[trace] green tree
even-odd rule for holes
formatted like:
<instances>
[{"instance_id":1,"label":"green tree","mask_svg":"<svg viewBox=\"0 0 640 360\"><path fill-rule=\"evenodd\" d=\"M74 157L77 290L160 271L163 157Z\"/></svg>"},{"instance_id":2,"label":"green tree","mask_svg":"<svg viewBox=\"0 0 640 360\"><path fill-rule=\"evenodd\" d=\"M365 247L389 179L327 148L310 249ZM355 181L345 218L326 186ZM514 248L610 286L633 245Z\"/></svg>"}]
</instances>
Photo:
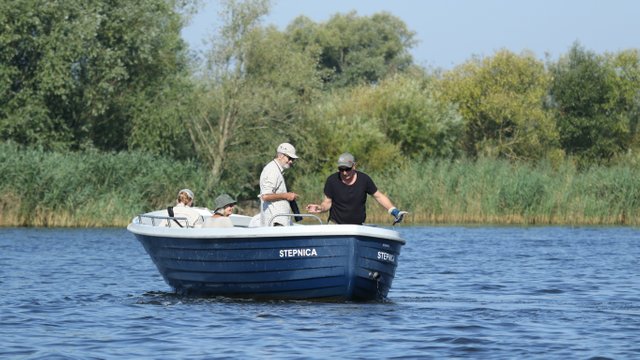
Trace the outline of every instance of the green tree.
<instances>
[{"instance_id":1,"label":"green tree","mask_svg":"<svg viewBox=\"0 0 640 360\"><path fill-rule=\"evenodd\" d=\"M261 168L273 155L278 143L286 141L298 144L304 133L302 126L304 108L312 100L315 89L321 85L316 72L316 57L314 53L300 51L292 47L284 35L272 27L264 28L260 26L260 19L269 11L269 2L262 0L241 2L230 0L223 3L222 17L225 21L207 57L208 63L201 79L200 94L194 114L188 123L190 134L199 156L209 166L211 186L232 186L231 191L253 197ZM298 145L303 154L304 149Z\"/></svg>"},{"instance_id":2,"label":"green tree","mask_svg":"<svg viewBox=\"0 0 640 360\"><path fill-rule=\"evenodd\" d=\"M617 94L616 109L628 119L629 134L632 139L630 146L631 148L640 149L640 133L638 128L640 121L640 50L636 49L630 49L607 55L608 59L607 62L612 65L616 75L616 85L615 89Z\"/></svg>"},{"instance_id":3,"label":"green tree","mask_svg":"<svg viewBox=\"0 0 640 360\"><path fill-rule=\"evenodd\" d=\"M567 153L577 156L584 161L589 162L608 160L618 154L624 153L628 149L633 137L632 130L637 122L638 61L636 52L635 57L622 54L613 61L609 58L584 49L579 43L575 43L566 55L550 67L553 78L550 89L551 100L550 105L555 112L562 146Z\"/></svg>"},{"instance_id":4,"label":"green tree","mask_svg":"<svg viewBox=\"0 0 640 360\"><path fill-rule=\"evenodd\" d=\"M317 24L303 16L297 18L287 27L286 32L292 42L304 49L320 49L319 67L325 82L333 86L341 87L367 83L375 83L390 74L408 71L413 65L413 61L409 51L416 43L414 37L415 33L409 30L404 22L391 14L384 12L367 17L358 16L355 11L347 14L337 14L325 23Z\"/></svg>"},{"instance_id":5,"label":"green tree","mask_svg":"<svg viewBox=\"0 0 640 360\"><path fill-rule=\"evenodd\" d=\"M316 154L310 154L316 166L313 171L325 174L335 170L335 165L339 154L349 151L356 157L359 168L366 171L377 171L386 168L390 165L404 162L399 146L390 141L381 127L380 119L376 118L373 110L374 102L371 87L365 85L352 88L338 89L325 94L322 100L308 109L309 131L314 136L304 144L314 144L314 148L318 150Z\"/></svg>"},{"instance_id":6,"label":"green tree","mask_svg":"<svg viewBox=\"0 0 640 360\"><path fill-rule=\"evenodd\" d=\"M558 135L553 120L544 108L544 102L549 82L549 77L542 63L531 54L517 55L506 50L497 51L494 56L481 59L473 59L444 74L440 83L442 101L455 103L465 121L465 132L464 147L467 154L472 157L480 155L513 159L540 159L556 146Z\"/></svg>"},{"instance_id":7,"label":"green tree","mask_svg":"<svg viewBox=\"0 0 640 360\"><path fill-rule=\"evenodd\" d=\"M127 150L133 120L146 105L158 101L156 95L168 80L186 70L186 47L180 36L183 19L175 10L180 0L144 0L133 2L119 0L107 2L74 0L64 1L29 0L11 0L0 3L0 76L0 138L28 145L36 145L53 149L80 149L94 147L106 150Z\"/></svg>"},{"instance_id":8,"label":"green tree","mask_svg":"<svg viewBox=\"0 0 640 360\"><path fill-rule=\"evenodd\" d=\"M419 74L413 76L399 75L387 78L375 86L364 85L330 91L316 106L308 108L309 128L314 137L304 144L312 143L319 151L314 161L319 165L312 170L327 173L335 170L335 162L339 154L346 151L352 152L357 158L360 168L369 171L383 171L389 169L390 165L404 165L408 159L419 160L430 158L455 158L459 152L459 141L462 135L463 122L461 117L450 104L443 104L436 100L434 87L431 79Z\"/></svg>"},{"instance_id":9,"label":"green tree","mask_svg":"<svg viewBox=\"0 0 640 360\"><path fill-rule=\"evenodd\" d=\"M443 103L437 100L435 87L431 78L421 77L415 76L396 76L383 81L371 91L373 102L371 108L383 131L390 140L399 146L404 156L416 158L454 158L459 155L464 123L454 106L449 103Z\"/></svg>"},{"instance_id":10,"label":"green tree","mask_svg":"<svg viewBox=\"0 0 640 360\"><path fill-rule=\"evenodd\" d=\"M142 100L131 106L131 132L129 136L128 145L128 150L138 150L175 159L187 159L196 158L196 153L188 131L188 123L194 109L197 98L194 81L190 76L176 74L176 76L165 78L163 86L150 86L141 94Z\"/></svg>"}]
</instances>

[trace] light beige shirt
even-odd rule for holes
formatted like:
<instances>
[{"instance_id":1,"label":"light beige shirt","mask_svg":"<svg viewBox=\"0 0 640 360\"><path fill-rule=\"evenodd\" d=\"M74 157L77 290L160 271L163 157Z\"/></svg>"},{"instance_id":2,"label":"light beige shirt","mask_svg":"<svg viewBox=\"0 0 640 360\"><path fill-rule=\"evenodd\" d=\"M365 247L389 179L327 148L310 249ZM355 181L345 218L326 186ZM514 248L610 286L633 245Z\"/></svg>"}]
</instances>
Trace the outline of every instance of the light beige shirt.
<instances>
[{"instance_id":1,"label":"light beige shirt","mask_svg":"<svg viewBox=\"0 0 640 360\"><path fill-rule=\"evenodd\" d=\"M184 206L183 204L177 204L173 209L175 217L186 218L188 222L188 227L202 227L202 223L204 222L204 218L200 212L194 208ZM183 226L185 226L184 220L180 221Z\"/></svg>"},{"instance_id":2,"label":"light beige shirt","mask_svg":"<svg viewBox=\"0 0 640 360\"><path fill-rule=\"evenodd\" d=\"M286 193L287 189L284 178L282 174L283 169L274 159L264 167L260 177L260 195L269 194L277 194ZM268 226L271 219L277 214L291 214L291 209L288 200L279 200L274 202L262 201L262 211L261 226ZM275 217L273 222L288 226L292 224L291 217L285 216Z\"/></svg>"},{"instance_id":3,"label":"light beige shirt","mask_svg":"<svg viewBox=\"0 0 640 360\"><path fill-rule=\"evenodd\" d=\"M214 227L234 227L232 220L228 217L220 217L216 218L212 217L207 217L204 222L203 227L207 228Z\"/></svg>"}]
</instances>

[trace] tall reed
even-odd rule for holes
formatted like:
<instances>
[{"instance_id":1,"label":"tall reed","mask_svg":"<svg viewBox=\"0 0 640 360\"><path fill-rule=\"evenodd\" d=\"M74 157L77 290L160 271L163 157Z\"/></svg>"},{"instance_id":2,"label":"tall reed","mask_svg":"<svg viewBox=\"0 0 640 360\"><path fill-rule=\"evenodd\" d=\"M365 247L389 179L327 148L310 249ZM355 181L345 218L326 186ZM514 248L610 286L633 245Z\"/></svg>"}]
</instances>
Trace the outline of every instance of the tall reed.
<instances>
[{"instance_id":1,"label":"tall reed","mask_svg":"<svg viewBox=\"0 0 640 360\"><path fill-rule=\"evenodd\" d=\"M402 165L391 166L383 172L369 172L380 190L388 195L397 206L410 212L404 224L558 224L589 225L640 225L640 167L631 165L597 166L580 171L568 161L554 167L547 164L512 163L500 160L481 159L477 160L407 162ZM188 187L195 191L197 205L210 206L218 192L207 188L209 172L194 162L178 162L165 158L138 153L52 153L35 150L24 150L7 143L0 145L0 226L37 226L92 227L125 226L135 214L173 204L178 189ZM298 202L302 210L307 203L322 201L324 180L330 173L297 175L293 190L301 196ZM367 203L368 223L390 224L392 218L372 198ZM239 211L251 216L257 212L256 199L246 199Z\"/></svg>"},{"instance_id":2,"label":"tall reed","mask_svg":"<svg viewBox=\"0 0 640 360\"><path fill-rule=\"evenodd\" d=\"M22 150L10 144L0 144L0 226L41 226L84 227L125 226L133 216L143 211L166 206L172 203L178 190L185 187L202 188L206 174L193 163L183 163L139 153L117 153L107 154L95 152L79 153L53 153L35 150Z\"/></svg>"},{"instance_id":3,"label":"tall reed","mask_svg":"<svg viewBox=\"0 0 640 360\"><path fill-rule=\"evenodd\" d=\"M604 225L638 225L640 212L640 168L629 165L596 166L580 172L569 160L554 168L545 163L535 165L488 159L481 159L477 161L427 161L423 163L414 163L377 177L378 187L386 193L400 206L410 211L409 223L472 223L495 224L577 224ZM376 220L388 218L374 203L368 205Z\"/></svg>"}]
</instances>

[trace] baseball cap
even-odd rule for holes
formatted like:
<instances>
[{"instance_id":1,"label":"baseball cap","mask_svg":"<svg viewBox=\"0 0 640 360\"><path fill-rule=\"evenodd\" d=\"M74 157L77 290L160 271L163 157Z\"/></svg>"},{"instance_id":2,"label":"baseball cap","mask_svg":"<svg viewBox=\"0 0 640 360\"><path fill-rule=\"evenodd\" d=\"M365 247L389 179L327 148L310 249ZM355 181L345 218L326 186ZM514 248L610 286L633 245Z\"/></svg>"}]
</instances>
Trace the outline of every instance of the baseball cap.
<instances>
[{"instance_id":1,"label":"baseball cap","mask_svg":"<svg viewBox=\"0 0 640 360\"><path fill-rule=\"evenodd\" d=\"M338 161L338 167L346 167L350 168L354 166L355 164L355 159L353 155L347 152L340 155Z\"/></svg>"},{"instance_id":2,"label":"baseball cap","mask_svg":"<svg viewBox=\"0 0 640 360\"><path fill-rule=\"evenodd\" d=\"M296 159L299 157L296 154L296 150L294 146L288 143L283 143L279 145L277 149L277 153L281 153L286 155L291 158Z\"/></svg>"}]
</instances>

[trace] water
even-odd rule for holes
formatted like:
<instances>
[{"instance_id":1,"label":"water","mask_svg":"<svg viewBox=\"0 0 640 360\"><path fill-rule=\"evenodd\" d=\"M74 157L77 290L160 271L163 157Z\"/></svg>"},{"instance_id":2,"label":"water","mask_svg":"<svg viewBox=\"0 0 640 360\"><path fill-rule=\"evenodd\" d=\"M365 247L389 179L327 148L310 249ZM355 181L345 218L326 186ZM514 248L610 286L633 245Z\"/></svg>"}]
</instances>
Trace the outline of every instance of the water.
<instances>
[{"instance_id":1,"label":"water","mask_svg":"<svg viewBox=\"0 0 640 360\"><path fill-rule=\"evenodd\" d=\"M342 358L347 359L393 358L586 359L594 358L640 359L640 230L629 228L583 228L543 227L525 228L449 227L408 227L399 229L408 243L402 250L396 277L386 303L330 303L181 298L173 295L138 242L124 229L0 229L0 359L88 359L133 358L140 359L287 358L310 359Z\"/></svg>"}]
</instances>

